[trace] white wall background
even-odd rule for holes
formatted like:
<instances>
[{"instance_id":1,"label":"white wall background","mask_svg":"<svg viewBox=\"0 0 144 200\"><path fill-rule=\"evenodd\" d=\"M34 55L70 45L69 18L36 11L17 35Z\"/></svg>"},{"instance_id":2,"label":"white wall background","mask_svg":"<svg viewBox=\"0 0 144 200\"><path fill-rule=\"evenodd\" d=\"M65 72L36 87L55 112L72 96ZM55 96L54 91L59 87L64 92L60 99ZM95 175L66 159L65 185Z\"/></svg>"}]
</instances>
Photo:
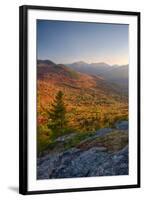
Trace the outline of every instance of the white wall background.
<instances>
[{"instance_id":1,"label":"white wall background","mask_svg":"<svg viewBox=\"0 0 144 200\"><path fill-rule=\"evenodd\" d=\"M144 159L142 159L142 175L141 173L142 181L142 188L138 189L108 190L110 191L83 192L73 193L39 195L27 196L23 196L18 194L18 137L18 124L19 118L18 114L19 94L18 92L19 86L18 87L19 82L18 78L19 66L18 56L19 52L19 17L18 13L19 13L18 7L24 4L47 5L54 6L77 7L99 9L119 10L140 11L141 13L141 35L144 35L144 0L76 0L31 0L18 0L20 1L12 0L2 0L0 7L0 57L1 55L0 64L0 199L9 199L14 200L33 199L37 200L39 199L44 200L48 199L55 200L63 200L72 199L76 200L83 199L96 199L100 200L107 199L113 200L114 199L120 200L118 199L138 199L140 200L144 198ZM142 84L141 88L142 92L141 111L142 120L144 119L144 68L143 70L144 62L143 56L144 48L144 38L141 38L141 53L142 57L141 62L141 70ZM144 152L144 146L143 148L144 140L143 134L144 130L144 122L142 121L141 142L142 140L142 152Z\"/></svg>"}]
</instances>

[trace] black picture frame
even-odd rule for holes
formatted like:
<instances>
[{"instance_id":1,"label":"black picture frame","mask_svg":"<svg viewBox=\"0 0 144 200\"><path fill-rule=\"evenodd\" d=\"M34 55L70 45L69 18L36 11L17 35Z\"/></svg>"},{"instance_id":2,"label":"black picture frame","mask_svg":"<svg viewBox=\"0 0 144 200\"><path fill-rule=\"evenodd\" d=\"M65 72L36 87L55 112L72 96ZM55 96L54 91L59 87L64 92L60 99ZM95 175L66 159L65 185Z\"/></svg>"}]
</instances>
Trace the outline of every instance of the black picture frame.
<instances>
[{"instance_id":1,"label":"black picture frame","mask_svg":"<svg viewBox=\"0 0 144 200\"><path fill-rule=\"evenodd\" d=\"M19 193L24 195L52 193L69 192L89 191L100 190L116 189L139 188L140 186L140 12L122 11L107 10L85 9L80 8L52 7L40 6L28 5L24 5L19 7L19 52L20 50L19 57ZM137 110L138 110L137 117L137 125L138 123L137 130L137 184L131 185L122 185L110 186L96 187L80 188L64 189L46 190L32 191L28 191L28 166L27 168L28 162L28 133L27 129L28 125L28 72L28 53L27 55L28 47L28 10L43 10L58 11L90 13L113 14L132 16L137 16L137 67L138 71L137 76L137 103L138 101Z\"/></svg>"}]
</instances>

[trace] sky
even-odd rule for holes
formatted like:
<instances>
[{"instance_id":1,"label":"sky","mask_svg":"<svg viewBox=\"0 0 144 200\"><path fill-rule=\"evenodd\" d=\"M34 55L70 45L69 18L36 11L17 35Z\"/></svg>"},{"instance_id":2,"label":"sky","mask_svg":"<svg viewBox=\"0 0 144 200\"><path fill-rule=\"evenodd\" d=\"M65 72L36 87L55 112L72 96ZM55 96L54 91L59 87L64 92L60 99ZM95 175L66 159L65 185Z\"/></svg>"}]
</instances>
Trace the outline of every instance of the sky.
<instances>
[{"instance_id":1,"label":"sky","mask_svg":"<svg viewBox=\"0 0 144 200\"><path fill-rule=\"evenodd\" d=\"M47 59L59 64L59 63L68 64L79 61L83 61L89 63L105 62L112 65L117 64L119 65L128 64L129 55L128 42L128 25L120 24L108 24L100 23L78 22L63 21L47 20L37 20L37 58L43 60Z\"/></svg>"}]
</instances>

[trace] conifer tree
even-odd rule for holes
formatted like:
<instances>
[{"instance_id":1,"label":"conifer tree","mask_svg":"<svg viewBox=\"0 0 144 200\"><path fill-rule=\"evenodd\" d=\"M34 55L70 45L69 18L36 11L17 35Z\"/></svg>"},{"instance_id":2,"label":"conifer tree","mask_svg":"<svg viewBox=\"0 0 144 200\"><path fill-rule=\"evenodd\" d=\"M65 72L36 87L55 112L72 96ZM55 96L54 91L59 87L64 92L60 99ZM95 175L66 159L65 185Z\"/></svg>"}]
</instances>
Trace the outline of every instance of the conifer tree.
<instances>
[{"instance_id":1,"label":"conifer tree","mask_svg":"<svg viewBox=\"0 0 144 200\"><path fill-rule=\"evenodd\" d=\"M52 132L54 137L61 135L63 132L64 134L65 129L67 125L66 114L66 110L63 100L63 92L61 91L59 91L56 96L53 105L52 103L52 107L51 109L48 113L50 119L50 123L48 124L48 128L51 129Z\"/></svg>"}]
</instances>

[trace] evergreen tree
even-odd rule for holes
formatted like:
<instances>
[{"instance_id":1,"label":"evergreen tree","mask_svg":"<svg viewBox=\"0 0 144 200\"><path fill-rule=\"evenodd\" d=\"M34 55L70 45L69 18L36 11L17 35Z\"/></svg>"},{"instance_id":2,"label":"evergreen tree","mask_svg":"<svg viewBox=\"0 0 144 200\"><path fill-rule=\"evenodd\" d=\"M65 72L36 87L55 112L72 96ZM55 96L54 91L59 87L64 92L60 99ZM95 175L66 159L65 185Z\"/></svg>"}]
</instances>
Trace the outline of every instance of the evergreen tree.
<instances>
[{"instance_id":1,"label":"evergreen tree","mask_svg":"<svg viewBox=\"0 0 144 200\"><path fill-rule=\"evenodd\" d=\"M53 136L54 137L55 137L62 134L62 132L63 134L67 125L67 121L65 115L66 114L66 110L63 100L63 95L62 91L59 91L56 96L55 99L54 104L53 102L51 110L48 113L50 119L50 123L48 124L48 128L52 130Z\"/></svg>"}]
</instances>

